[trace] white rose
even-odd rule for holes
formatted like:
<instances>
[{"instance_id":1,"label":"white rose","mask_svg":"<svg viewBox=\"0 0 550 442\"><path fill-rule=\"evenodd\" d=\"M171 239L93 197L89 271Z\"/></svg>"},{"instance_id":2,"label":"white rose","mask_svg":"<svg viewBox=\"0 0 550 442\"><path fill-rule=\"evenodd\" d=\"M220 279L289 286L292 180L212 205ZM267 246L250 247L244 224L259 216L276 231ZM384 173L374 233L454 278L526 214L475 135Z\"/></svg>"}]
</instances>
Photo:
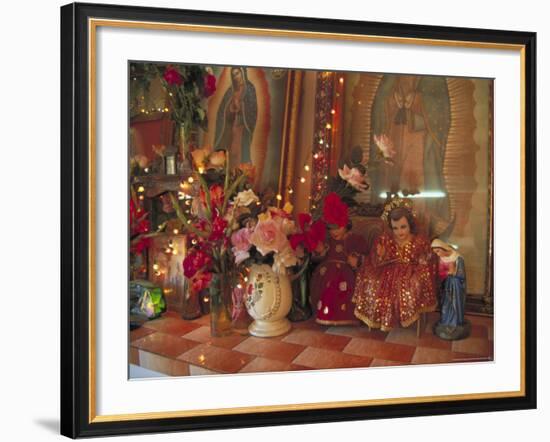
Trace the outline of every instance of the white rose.
<instances>
[{"instance_id":1,"label":"white rose","mask_svg":"<svg viewBox=\"0 0 550 442\"><path fill-rule=\"evenodd\" d=\"M298 263L298 259L289 244L288 246L280 252L274 255L274 262L272 267L274 272L277 273L283 274L286 272L286 268L296 265Z\"/></svg>"},{"instance_id":2,"label":"white rose","mask_svg":"<svg viewBox=\"0 0 550 442\"><path fill-rule=\"evenodd\" d=\"M234 202L235 206L240 207L245 207L250 205L250 204L258 202L259 200L258 196L251 190L252 189L244 191L239 192L235 198L234 197Z\"/></svg>"}]
</instances>

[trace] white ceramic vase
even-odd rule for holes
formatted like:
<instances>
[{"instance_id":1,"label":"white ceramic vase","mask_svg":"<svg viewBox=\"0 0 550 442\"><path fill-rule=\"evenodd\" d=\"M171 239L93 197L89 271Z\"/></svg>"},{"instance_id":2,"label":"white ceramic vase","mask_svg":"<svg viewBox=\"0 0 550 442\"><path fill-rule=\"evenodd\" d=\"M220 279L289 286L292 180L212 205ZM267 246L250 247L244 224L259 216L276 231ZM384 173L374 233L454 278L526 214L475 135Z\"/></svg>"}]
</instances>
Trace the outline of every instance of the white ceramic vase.
<instances>
[{"instance_id":1,"label":"white ceramic vase","mask_svg":"<svg viewBox=\"0 0 550 442\"><path fill-rule=\"evenodd\" d=\"M249 331L253 336L262 337L270 337L282 335L290 330L291 326L290 322L286 317L290 310L292 305L292 292L290 279L287 275L274 272L271 266L264 264L253 264L251 268L249 276L248 288L245 302L247 310L254 321L249 327Z\"/></svg>"}]
</instances>

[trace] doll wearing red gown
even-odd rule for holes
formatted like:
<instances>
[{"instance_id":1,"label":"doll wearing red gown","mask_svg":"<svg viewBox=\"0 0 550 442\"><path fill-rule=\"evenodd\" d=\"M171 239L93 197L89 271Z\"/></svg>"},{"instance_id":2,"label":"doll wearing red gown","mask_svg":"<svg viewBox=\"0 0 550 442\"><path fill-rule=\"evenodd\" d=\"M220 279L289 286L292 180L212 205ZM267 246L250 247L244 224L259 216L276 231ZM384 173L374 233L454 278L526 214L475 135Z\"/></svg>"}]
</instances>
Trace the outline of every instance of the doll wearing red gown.
<instances>
[{"instance_id":1,"label":"doll wearing red gown","mask_svg":"<svg viewBox=\"0 0 550 442\"><path fill-rule=\"evenodd\" d=\"M365 240L362 236L351 233L345 227L340 229L330 229L327 242L324 246L324 256L312 275L311 284L311 294L310 301L316 314L316 322L323 325L336 325L357 324L358 321L354 314L354 305L351 300L354 290L356 275L355 271L361 256L367 253L367 245Z\"/></svg>"},{"instance_id":2,"label":"doll wearing red gown","mask_svg":"<svg viewBox=\"0 0 550 442\"><path fill-rule=\"evenodd\" d=\"M353 299L355 306L355 316L372 328L379 328L383 331L388 331L397 326L407 327L416 321L423 312L433 311L437 308L436 262L431 251L430 243L426 237L418 234L411 235L407 241L400 245L394 235L385 233L376 240L369 256L358 271Z\"/></svg>"}]
</instances>

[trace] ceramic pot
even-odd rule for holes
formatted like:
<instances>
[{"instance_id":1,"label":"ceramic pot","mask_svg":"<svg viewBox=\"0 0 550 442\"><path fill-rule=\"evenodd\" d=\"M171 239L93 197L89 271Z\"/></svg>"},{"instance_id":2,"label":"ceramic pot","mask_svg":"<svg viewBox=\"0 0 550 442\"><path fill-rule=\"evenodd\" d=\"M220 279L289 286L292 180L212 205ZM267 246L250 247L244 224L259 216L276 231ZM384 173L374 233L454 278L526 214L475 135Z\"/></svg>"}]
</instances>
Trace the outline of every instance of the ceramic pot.
<instances>
[{"instance_id":1,"label":"ceramic pot","mask_svg":"<svg viewBox=\"0 0 550 442\"><path fill-rule=\"evenodd\" d=\"M291 326L290 322L286 317L289 312L292 305L292 292L290 278L285 274L275 273L270 265L264 264L254 264L251 267L247 289L246 300L246 307L249 314L254 320L249 327L250 334L259 337L269 337L282 335L290 330Z\"/></svg>"}]
</instances>

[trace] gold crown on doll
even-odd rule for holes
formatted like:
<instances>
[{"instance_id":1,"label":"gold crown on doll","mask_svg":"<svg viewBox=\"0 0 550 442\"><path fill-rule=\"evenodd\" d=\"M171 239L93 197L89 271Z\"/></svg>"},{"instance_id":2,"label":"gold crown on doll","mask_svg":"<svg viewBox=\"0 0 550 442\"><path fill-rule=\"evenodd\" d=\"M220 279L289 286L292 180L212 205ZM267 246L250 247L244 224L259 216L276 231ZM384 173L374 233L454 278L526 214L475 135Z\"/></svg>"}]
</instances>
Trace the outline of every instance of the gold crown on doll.
<instances>
[{"instance_id":1,"label":"gold crown on doll","mask_svg":"<svg viewBox=\"0 0 550 442\"><path fill-rule=\"evenodd\" d=\"M416 217L416 213L413 208L413 203L411 199L403 197L398 195L394 195L385 203L383 212L381 216L381 219L386 222L388 221L390 214L394 209L401 208L405 208L409 210L412 214L415 219Z\"/></svg>"}]
</instances>

